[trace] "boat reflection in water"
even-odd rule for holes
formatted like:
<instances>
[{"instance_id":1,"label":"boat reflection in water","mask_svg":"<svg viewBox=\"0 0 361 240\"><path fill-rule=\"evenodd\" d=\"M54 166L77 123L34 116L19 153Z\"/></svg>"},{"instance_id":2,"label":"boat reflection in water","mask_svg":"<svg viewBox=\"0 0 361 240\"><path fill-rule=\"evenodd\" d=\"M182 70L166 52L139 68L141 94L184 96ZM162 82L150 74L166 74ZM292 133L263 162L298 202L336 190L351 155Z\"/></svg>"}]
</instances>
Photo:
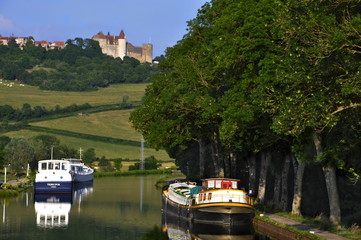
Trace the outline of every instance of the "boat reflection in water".
<instances>
[{"instance_id":1,"label":"boat reflection in water","mask_svg":"<svg viewBox=\"0 0 361 240\"><path fill-rule=\"evenodd\" d=\"M181 217L177 216L172 213L163 212L162 217L162 227L163 231L167 232L168 238L171 240L224 240L251 240L255 239L253 232L248 229L248 231L244 231L244 227L239 224L235 223L233 224L205 223L194 221L190 221Z\"/></svg>"},{"instance_id":2,"label":"boat reflection in water","mask_svg":"<svg viewBox=\"0 0 361 240\"><path fill-rule=\"evenodd\" d=\"M59 194L53 193L39 194L35 194L34 198L35 202L34 203L36 215L36 222L38 227L47 228L63 228L68 226L69 220L69 215L71 208L72 204L76 204L80 207L81 200L93 192L93 182L83 182L81 183L73 183L73 189L72 193L67 193Z\"/></svg>"}]
</instances>

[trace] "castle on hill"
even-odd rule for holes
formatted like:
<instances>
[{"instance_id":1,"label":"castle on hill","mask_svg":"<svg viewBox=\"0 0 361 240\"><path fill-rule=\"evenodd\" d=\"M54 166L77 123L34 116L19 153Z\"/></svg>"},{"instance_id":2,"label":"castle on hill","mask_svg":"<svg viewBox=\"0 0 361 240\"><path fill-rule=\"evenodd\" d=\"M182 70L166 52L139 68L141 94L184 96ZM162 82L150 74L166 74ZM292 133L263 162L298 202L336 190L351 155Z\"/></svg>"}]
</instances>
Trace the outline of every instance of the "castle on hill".
<instances>
[{"instance_id":1,"label":"castle on hill","mask_svg":"<svg viewBox=\"0 0 361 240\"><path fill-rule=\"evenodd\" d=\"M100 32L92 37L93 40L98 41L103 53L112 56L116 59L118 57L122 59L126 56L132 57L138 60L142 63L147 62L152 63L153 48L153 44L144 44L140 47L135 46L128 42L127 43L126 37L122 29L119 35L120 36L110 35L109 32L106 36L104 33Z\"/></svg>"},{"instance_id":2,"label":"castle on hill","mask_svg":"<svg viewBox=\"0 0 361 240\"><path fill-rule=\"evenodd\" d=\"M114 59L118 57L122 59L126 56L132 57L138 60L142 63L149 62L147 63L152 63L153 55L153 44L144 44L140 47L135 46L127 41L123 29L118 36L108 34L106 35L100 32L92 37L93 40L98 41L101 49L103 53L114 57ZM58 48L58 49L62 49L66 47L66 43L62 41L56 41L52 42L44 41L36 41L30 37L15 37L17 36L4 37L0 34L0 45L7 45L12 39L16 41L20 48L22 49L27 42L31 41L37 46L43 46L46 50Z\"/></svg>"}]
</instances>

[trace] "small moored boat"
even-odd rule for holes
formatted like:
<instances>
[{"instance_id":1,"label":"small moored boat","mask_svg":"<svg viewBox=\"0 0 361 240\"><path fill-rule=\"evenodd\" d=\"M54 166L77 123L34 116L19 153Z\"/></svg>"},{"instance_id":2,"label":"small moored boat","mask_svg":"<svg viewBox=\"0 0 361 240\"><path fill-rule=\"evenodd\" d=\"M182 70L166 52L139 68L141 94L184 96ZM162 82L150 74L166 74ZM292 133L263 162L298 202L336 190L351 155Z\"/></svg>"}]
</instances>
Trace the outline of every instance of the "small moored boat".
<instances>
[{"instance_id":1,"label":"small moored boat","mask_svg":"<svg viewBox=\"0 0 361 240\"><path fill-rule=\"evenodd\" d=\"M72 189L72 175L70 172L70 165L69 161L61 160L55 160L42 160L38 162L38 172L36 175L34 189L35 193L71 193Z\"/></svg>"},{"instance_id":2,"label":"small moored boat","mask_svg":"<svg viewBox=\"0 0 361 240\"><path fill-rule=\"evenodd\" d=\"M71 173L73 176L73 182L82 182L93 181L94 175L94 170L91 168L85 165L81 159L66 159L64 158L63 160L69 161L71 168Z\"/></svg>"},{"instance_id":3,"label":"small moored boat","mask_svg":"<svg viewBox=\"0 0 361 240\"><path fill-rule=\"evenodd\" d=\"M251 228L254 209L252 205L252 198L248 196L246 191L237 189L239 180L223 178L213 178L203 180L202 186L198 186L194 183L188 182L180 182L171 184L162 192L163 212L172 213L180 217L193 221L198 222L218 224L239 224L246 230Z\"/></svg>"}]
</instances>

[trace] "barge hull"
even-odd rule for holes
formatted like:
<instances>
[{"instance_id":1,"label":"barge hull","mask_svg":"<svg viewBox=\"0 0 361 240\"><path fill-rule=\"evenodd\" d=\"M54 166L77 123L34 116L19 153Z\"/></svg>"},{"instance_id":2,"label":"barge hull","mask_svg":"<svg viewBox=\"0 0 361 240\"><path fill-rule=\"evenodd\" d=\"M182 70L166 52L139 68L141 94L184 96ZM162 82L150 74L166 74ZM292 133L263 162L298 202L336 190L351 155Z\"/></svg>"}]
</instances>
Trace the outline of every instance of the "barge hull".
<instances>
[{"instance_id":1,"label":"barge hull","mask_svg":"<svg viewBox=\"0 0 361 240\"><path fill-rule=\"evenodd\" d=\"M35 185L34 189L35 193L71 193L72 191L72 182L58 182L54 181L52 182L35 182Z\"/></svg>"},{"instance_id":2,"label":"barge hull","mask_svg":"<svg viewBox=\"0 0 361 240\"><path fill-rule=\"evenodd\" d=\"M242 229L242 231L246 232L252 229L252 224L253 214L252 208L247 206L243 204L234 204L230 205L224 204L208 204L202 208L202 205L197 205L189 207L184 205L178 204L171 200L167 198L165 194L163 194L162 199L163 207L163 211L169 214L172 214L190 221L208 224L206 223L225 225L236 225Z\"/></svg>"}]
</instances>

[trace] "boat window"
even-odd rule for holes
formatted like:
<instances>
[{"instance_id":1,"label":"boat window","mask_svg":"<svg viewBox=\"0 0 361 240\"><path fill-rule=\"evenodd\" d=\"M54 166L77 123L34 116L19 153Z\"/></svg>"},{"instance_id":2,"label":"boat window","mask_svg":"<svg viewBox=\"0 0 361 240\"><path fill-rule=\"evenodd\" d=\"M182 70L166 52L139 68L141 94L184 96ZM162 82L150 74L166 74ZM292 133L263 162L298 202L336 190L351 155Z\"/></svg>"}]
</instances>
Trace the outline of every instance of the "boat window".
<instances>
[{"instance_id":1,"label":"boat window","mask_svg":"<svg viewBox=\"0 0 361 240\"><path fill-rule=\"evenodd\" d=\"M48 169L51 170L54 168L54 164L53 163L49 163L48 165Z\"/></svg>"},{"instance_id":2,"label":"boat window","mask_svg":"<svg viewBox=\"0 0 361 240\"><path fill-rule=\"evenodd\" d=\"M214 180L209 180L208 183L208 188L214 188Z\"/></svg>"},{"instance_id":3,"label":"boat window","mask_svg":"<svg viewBox=\"0 0 361 240\"><path fill-rule=\"evenodd\" d=\"M64 163L62 163L62 170L67 170L67 165Z\"/></svg>"},{"instance_id":4,"label":"boat window","mask_svg":"<svg viewBox=\"0 0 361 240\"><path fill-rule=\"evenodd\" d=\"M225 189L232 189L232 182L227 181L223 181L222 184L222 188Z\"/></svg>"},{"instance_id":5,"label":"boat window","mask_svg":"<svg viewBox=\"0 0 361 240\"><path fill-rule=\"evenodd\" d=\"M57 170L61 169L60 168L60 163L55 163L54 165L54 169Z\"/></svg>"},{"instance_id":6,"label":"boat window","mask_svg":"<svg viewBox=\"0 0 361 240\"><path fill-rule=\"evenodd\" d=\"M208 200L211 200L212 198L212 193L209 193L208 196Z\"/></svg>"},{"instance_id":7,"label":"boat window","mask_svg":"<svg viewBox=\"0 0 361 240\"><path fill-rule=\"evenodd\" d=\"M41 170L46 170L47 168L47 164L45 163L41 163Z\"/></svg>"}]
</instances>

